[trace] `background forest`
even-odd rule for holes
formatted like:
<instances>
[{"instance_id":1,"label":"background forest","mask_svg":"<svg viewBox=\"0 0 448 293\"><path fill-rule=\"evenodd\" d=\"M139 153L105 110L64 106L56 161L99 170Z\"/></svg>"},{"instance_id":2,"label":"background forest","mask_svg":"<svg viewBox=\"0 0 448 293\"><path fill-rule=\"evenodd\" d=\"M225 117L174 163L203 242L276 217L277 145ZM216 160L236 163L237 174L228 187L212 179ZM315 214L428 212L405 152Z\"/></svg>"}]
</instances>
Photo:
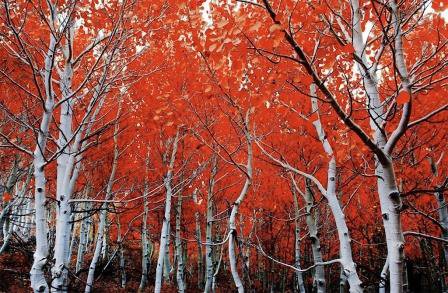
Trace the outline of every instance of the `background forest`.
<instances>
[{"instance_id":1,"label":"background forest","mask_svg":"<svg viewBox=\"0 0 448 293\"><path fill-rule=\"evenodd\" d=\"M230 1L114 0L1 0L0 12L0 291L5 292L301 292L448 292L448 207L445 199L448 187L448 6L444 0L234 0Z\"/></svg>"}]
</instances>

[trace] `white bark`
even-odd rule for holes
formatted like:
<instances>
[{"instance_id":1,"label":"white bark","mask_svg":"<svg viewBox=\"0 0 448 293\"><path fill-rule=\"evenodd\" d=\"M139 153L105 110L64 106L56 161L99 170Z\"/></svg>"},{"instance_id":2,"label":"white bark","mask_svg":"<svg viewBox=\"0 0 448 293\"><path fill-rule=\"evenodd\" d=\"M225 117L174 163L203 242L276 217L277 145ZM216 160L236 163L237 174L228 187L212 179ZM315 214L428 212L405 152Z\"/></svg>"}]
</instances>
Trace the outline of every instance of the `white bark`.
<instances>
[{"instance_id":1,"label":"white bark","mask_svg":"<svg viewBox=\"0 0 448 293\"><path fill-rule=\"evenodd\" d=\"M384 112L378 92L378 84L375 71L376 67L371 65L367 60L365 53L365 43L362 38L360 9L358 0L351 0L353 17L352 21L353 27L353 46L357 55L361 58L363 65L358 63L358 67L363 76L366 92L369 98L368 108L370 116L370 125L374 133L375 142L378 147L383 150L387 160L376 158L376 174L378 177L377 183L381 209L387 244L390 278L390 293L399 293L403 291L403 278L404 240L402 231L400 214L401 206L401 201L396 182L394 169L390 154L395 144L406 129L408 122L410 113L411 105L410 101L404 105L401 119L398 126L391 135L386 143L386 138L381 128L385 123ZM395 1L391 1L389 4L392 10L392 20L395 31L395 65L402 81L402 85L404 89L410 92L408 88L408 80L404 58L402 44L401 25Z\"/></svg>"},{"instance_id":2,"label":"white bark","mask_svg":"<svg viewBox=\"0 0 448 293\"><path fill-rule=\"evenodd\" d=\"M70 243L68 252L67 257L67 263L70 268L70 264L74 247L76 242L79 242L79 239L77 238L76 231L76 220L77 218L73 213L70 218L70 231L71 229L70 236Z\"/></svg>"},{"instance_id":3,"label":"white bark","mask_svg":"<svg viewBox=\"0 0 448 293\"><path fill-rule=\"evenodd\" d=\"M199 212L195 212L195 231L197 246L198 253L197 262L197 272L198 284L198 288L201 289L203 285L203 263L202 242L202 237L201 232L200 217ZM197 190L194 191L197 192Z\"/></svg>"},{"instance_id":4,"label":"white bark","mask_svg":"<svg viewBox=\"0 0 448 293\"><path fill-rule=\"evenodd\" d=\"M100 215L100 219L99 223L97 241L96 241L94 253L90 264L86 283L85 292L86 293L88 293L92 291L93 287L95 268L96 270L96 265L100 257L102 243L104 227L106 222L106 218L107 214L104 212L104 209L102 209ZM103 205L102 208L106 208Z\"/></svg>"},{"instance_id":5,"label":"white bark","mask_svg":"<svg viewBox=\"0 0 448 293\"><path fill-rule=\"evenodd\" d=\"M295 251L295 267L301 271L300 259L301 261L301 255L300 226L300 222L299 215L300 217L298 199L295 187L294 188L294 184L291 188L293 196L294 208L294 213L295 221L294 219L295 229L294 228L295 235L295 239L294 243ZM302 293L306 293L305 288L302 272L296 270L295 281L295 291Z\"/></svg>"},{"instance_id":6,"label":"white bark","mask_svg":"<svg viewBox=\"0 0 448 293\"><path fill-rule=\"evenodd\" d=\"M142 291L146 287L148 280L149 254L149 250L147 226L148 216L149 212L147 194L148 196L148 183L145 178L145 184L143 198L143 205L144 211L142 221L142 231L141 235L142 253L142 273L139 287L139 291ZM147 157L146 166L147 171L149 162Z\"/></svg>"},{"instance_id":7,"label":"white bark","mask_svg":"<svg viewBox=\"0 0 448 293\"><path fill-rule=\"evenodd\" d=\"M51 292L66 292L67 288L69 244L71 231L70 226L71 208L69 201L71 196L69 183L67 179L71 177L72 168L71 157L71 146L69 142L72 138L72 127L73 105L72 98L68 98L72 95L71 84L73 76L73 72L70 59L67 58L64 71L61 74L61 85L62 99L66 100L61 104L59 130L58 149L59 155L57 159L57 173L56 196L57 203L56 216L56 235L54 259L55 262L52 268L52 275L53 279ZM68 42L71 43L71 35L69 32Z\"/></svg>"},{"instance_id":8,"label":"white bark","mask_svg":"<svg viewBox=\"0 0 448 293\"><path fill-rule=\"evenodd\" d=\"M314 203L313 194L312 194L309 180L306 180L306 185L305 189L304 198L306 205L306 222L308 227L309 233L309 237L311 241L312 251L314 264L323 263L323 259L321 251L320 240L318 236L318 218L317 213L314 209ZM324 266L322 265L316 265L314 273L314 285L318 293L322 293L326 291L326 284Z\"/></svg>"},{"instance_id":9,"label":"white bark","mask_svg":"<svg viewBox=\"0 0 448 293\"><path fill-rule=\"evenodd\" d=\"M170 250L171 230L171 226L170 221L168 221L166 239L166 245L163 268L163 276L166 282L169 282L170 280L170 275L173 269L172 265L171 267L170 254Z\"/></svg>"},{"instance_id":10,"label":"white bark","mask_svg":"<svg viewBox=\"0 0 448 293\"><path fill-rule=\"evenodd\" d=\"M358 293L363 291L361 287L361 282L357 273L355 264L353 260L351 245L351 240L346 222L344 213L341 207L338 199L336 195L336 182L337 170L336 161L332 147L328 141L320 119L318 104L315 85L312 83L310 92L312 105L312 111L315 112L317 118L313 123L319 138L323 146L325 152L330 159L328 166L327 187L325 196L328 201L328 203L335 221L339 239L341 264L343 267L343 272L350 286L350 293Z\"/></svg>"},{"instance_id":11,"label":"white bark","mask_svg":"<svg viewBox=\"0 0 448 293\"><path fill-rule=\"evenodd\" d=\"M88 235L89 228L91 223L91 218L87 216L87 213L82 213L81 215L83 219L82 219L81 223L79 241L78 246L77 259L75 269L75 273L77 273L82 269L83 263L84 255L87 249ZM89 202L85 202L83 206L84 209L87 210L91 209L91 205Z\"/></svg>"},{"instance_id":12,"label":"white bark","mask_svg":"<svg viewBox=\"0 0 448 293\"><path fill-rule=\"evenodd\" d=\"M44 76L45 93L46 99L37 138L37 143L33 155L34 176L35 188L34 198L35 204L35 219L36 227L35 231L36 241L36 247L33 258L33 264L30 273L31 286L34 292L43 292L47 293L49 289L43 270L44 266L46 265L49 251L47 235L48 231L46 201L46 179L44 170L46 163L44 156L48 137L49 128L55 104L52 83L52 74L56 49L56 40L54 35L50 33L50 39L47 53L45 57ZM47 0L51 14L51 22L55 24L56 10L53 4Z\"/></svg>"},{"instance_id":13,"label":"white bark","mask_svg":"<svg viewBox=\"0 0 448 293\"><path fill-rule=\"evenodd\" d=\"M10 204L11 208L7 207L11 212L6 214L4 223L2 228L3 232L3 242L1 246L0 247L0 255L4 252L8 245L11 237L13 233L14 226L15 226L12 220L12 216L13 212L14 212L13 207L10 202Z\"/></svg>"},{"instance_id":14,"label":"white bark","mask_svg":"<svg viewBox=\"0 0 448 293\"><path fill-rule=\"evenodd\" d=\"M252 139L251 135L249 131L249 112L248 110L244 124L244 133L247 145L247 153L246 174L246 179L243 187L238 197L233 204L232 210L229 219L229 229L228 250L230 266L233 279L236 287L239 293L244 293L244 287L242 282L239 276L237 268L237 263L234 244L235 246L237 232L236 228L236 218L240 206L247 194L252 181L253 170L252 167L253 154L252 143Z\"/></svg>"},{"instance_id":15,"label":"white bark","mask_svg":"<svg viewBox=\"0 0 448 293\"><path fill-rule=\"evenodd\" d=\"M29 200L25 199L26 193L32 177L32 171L30 168L23 183L19 182L17 177L11 182L15 186L9 186L7 189L14 193L15 197L11 199L11 201L4 206L0 216L0 224L2 232L2 238L3 242L0 248L0 254L2 254L8 246L10 240L13 233L18 233L20 228L25 241L29 236L26 225L27 211L29 204ZM13 169L12 173L15 178L15 172ZM16 190L12 191L13 187Z\"/></svg>"},{"instance_id":16,"label":"white bark","mask_svg":"<svg viewBox=\"0 0 448 293\"><path fill-rule=\"evenodd\" d=\"M89 293L93 289L94 275L96 267L100 254L102 250L102 246L105 228L107 219L107 202L102 204L100 215L100 220L98 230L98 234L95 246L94 254L90 264L85 289L85 293ZM119 128L118 120L115 125L113 138L114 140L114 153L111 172L106 189L106 194L105 199L106 201L111 199L113 195L113 191L112 191L115 180L115 176L118 164L118 161L120 153L118 147L118 137L120 126ZM120 101L117 113L117 119L120 115L121 109L121 99Z\"/></svg>"},{"instance_id":17,"label":"white bark","mask_svg":"<svg viewBox=\"0 0 448 293\"><path fill-rule=\"evenodd\" d=\"M117 241L119 245L119 267L120 271L121 287L125 288L126 284L126 280L125 261L123 244L123 240L121 232L121 226L119 216L117 213Z\"/></svg>"},{"instance_id":18,"label":"white bark","mask_svg":"<svg viewBox=\"0 0 448 293\"><path fill-rule=\"evenodd\" d=\"M182 192L180 192L177 197L176 214L176 220L175 241L175 245L177 264L177 271L176 275L178 290L178 292L185 292L184 271L184 265L182 245L182 241L180 237L181 222L182 210Z\"/></svg>"},{"instance_id":19,"label":"white bark","mask_svg":"<svg viewBox=\"0 0 448 293\"><path fill-rule=\"evenodd\" d=\"M25 239L23 240L28 241L30 236L31 236L31 230L33 223L34 217L34 213L33 206L34 204L32 200L31 199L27 199L27 202L25 212L26 213L24 227L23 231L24 230L23 234L25 238Z\"/></svg>"},{"instance_id":20,"label":"white bark","mask_svg":"<svg viewBox=\"0 0 448 293\"><path fill-rule=\"evenodd\" d=\"M389 263L388 259L386 259L386 261L381 272L380 279L379 289L379 293L386 293L387 275L388 275Z\"/></svg>"},{"instance_id":21,"label":"white bark","mask_svg":"<svg viewBox=\"0 0 448 293\"><path fill-rule=\"evenodd\" d=\"M212 286L212 292L215 292L216 288L216 277L218 274L221 266L222 260L224 253L224 245L222 245L221 248L219 256L218 263L216 265L215 271L213 275Z\"/></svg>"},{"instance_id":22,"label":"white bark","mask_svg":"<svg viewBox=\"0 0 448 293\"><path fill-rule=\"evenodd\" d=\"M212 243L213 239L212 235L213 227L213 205L215 178L217 171L217 158L213 158L213 163L209 182L209 186L207 194L207 199L206 222L206 257L205 255L206 265L205 283L204 292L206 293L211 292L212 288L214 270L213 263L213 248Z\"/></svg>"},{"instance_id":23,"label":"white bark","mask_svg":"<svg viewBox=\"0 0 448 293\"><path fill-rule=\"evenodd\" d=\"M106 213L106 218L105 227L104 227L102 243L101 248L101 259L106 259L107 257L108 246L109 232L109 227L110 225L107 214L107 208L108 204L106 204L106 209L105 207Z\"/></svg>"},{"instance_id":24,"label":"white bark","mask_svg":"<svg viewBox=\"0 0 448 293\"><path fill-rule=\"evenodd\" d=\"M179 129L174 139L172 147L172 152L168 170L164 179L164 185L166 190L166 194L165 209L162 227L161 231L159 252L157 265L156 270L155 288L154 291L156 293L160 293L161 292L164 262L166 266L165 260L167 251L169 249L168 244L170 216L171 216L171 208L172 190L171 183L173 171L177 150L179 138Z\"/></svg>"},{"instance_id":25,"label":"white bark","mask_svg":"<svg viewBox=\"0 0 448 293\"><path fill-rule=\"evenodd\" d=\"M16 185L18 166L17 160L15 160L9 174L6 182L4 186L4 189L1 194L2 198L1 199L2 206L2 210L0 214L0 239L4 240L0 250L0 255L4 251L8 244L11 236L14 225L11 223L10 219L13 213L12 211L18 200L16 197L10 199L9 203L3 200L3 193L7 191L10 195L14 193L13 189Z\"/></svg>"},{"instance_id":26,"label":"white bark","mask_svg":"<svg viewBox=\"0 0 448 293\"><path fill-rule=\"evenodd\" d=\"M442 238L446 240L448 240L448 210L447 203L445 200L443 191L437 191L435 194L436 200L437 198L438 207L439 221L442 228ZM443 249L445 257L445 266L448 262L448 249L447 245L443 245Z\"/></svg>"}]
</instances>

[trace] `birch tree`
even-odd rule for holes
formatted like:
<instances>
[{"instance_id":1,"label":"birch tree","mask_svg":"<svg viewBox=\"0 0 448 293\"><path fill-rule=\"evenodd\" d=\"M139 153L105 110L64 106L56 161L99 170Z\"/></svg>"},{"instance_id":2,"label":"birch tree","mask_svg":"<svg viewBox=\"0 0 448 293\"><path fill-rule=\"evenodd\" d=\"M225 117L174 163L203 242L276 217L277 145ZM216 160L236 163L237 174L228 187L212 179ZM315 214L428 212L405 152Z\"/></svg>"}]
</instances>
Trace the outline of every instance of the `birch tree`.
<instances>
[{"instance_id":1,"label":"birch tree","mask_svg":"<svg viewBox=\"0 0 448 293\"><path fill-rule=\"evenodd\" d=\"M164 216L162 226L160 237L160 241L158 258L156 270L155 287L155 292L161 292L162 282L163 269L166 265L166 253L169 248L167 242L168 242L169 232L170 219L171 211L172 187L172 181L173 172L179 140L180 140L180 134L178 130L170 145L171 145L171 154L170 158L168 162L168 170L165 176L164 181L164 186L166 191L165 206Z\"/></svg>"}]
</instances>

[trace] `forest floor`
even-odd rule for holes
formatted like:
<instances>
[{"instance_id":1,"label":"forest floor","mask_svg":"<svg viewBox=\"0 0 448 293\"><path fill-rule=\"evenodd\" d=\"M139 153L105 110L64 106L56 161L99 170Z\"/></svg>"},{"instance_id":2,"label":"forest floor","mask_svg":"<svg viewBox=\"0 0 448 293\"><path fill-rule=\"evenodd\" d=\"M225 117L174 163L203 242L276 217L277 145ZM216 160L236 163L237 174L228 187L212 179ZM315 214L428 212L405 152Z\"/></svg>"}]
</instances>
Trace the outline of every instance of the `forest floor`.
<instances>
[{"instance_id":1,"label":"forest floor","mask_svg":"<svg viewBox=\"0 0 448 293\"><path fill-rule=\"evenodd\" d=\"M30 285L29 273L33 260L33 255L34 245L31 241L26 243L16 241L11 242L0 258L0 293L11 293L32 292ZM141 253L140 249L132 248L127 248L125 250L126 280L126 288L120 288L120 274L117 261L112 261L110 265L104 270L104 263L99 262L97 266L96 277L100 277L94 284L93 293L138 292L141 275ZM70 279L69 292L84 292L85 282L87 275L88 265L93 254L85 254L84 265L84 269L80 271L77 275L71 274ZM150 271L148 278L149 282L148 287L142 292L153 292L154 271ZM198 280L186 280L192 286L185 292L199 292L196 286ZM175 285L164 285L162 292L166 293L177 292ZM228 289L221 288L216 292L229 292ZM50 273L49 268L47 268L47 274L49 280ZM174 284L175 280L170 283Z\"/></svg>"}]
</instances>

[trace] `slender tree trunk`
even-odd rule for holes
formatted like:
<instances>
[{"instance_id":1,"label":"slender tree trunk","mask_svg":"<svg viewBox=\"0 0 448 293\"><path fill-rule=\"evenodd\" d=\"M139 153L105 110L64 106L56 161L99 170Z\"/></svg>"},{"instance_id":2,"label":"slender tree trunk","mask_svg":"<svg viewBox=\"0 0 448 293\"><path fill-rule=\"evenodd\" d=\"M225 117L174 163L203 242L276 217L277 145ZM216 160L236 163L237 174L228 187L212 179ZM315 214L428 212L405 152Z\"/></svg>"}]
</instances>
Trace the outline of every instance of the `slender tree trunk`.
<instances>
[{"instance_id":1,"label":"slender tree trunk","mask_svg":"<svg viewBox=\"0 0 448 293\"><path fill-rule=\"evenodd\" d=\"M301 251L300 228L300 218L298 198L295 187L292 184L291 188L293 196L294 206L294 214L295 220L294 218L295 230L294 228L295 238L294 244L295 250L295 267L300 270L301 268L300 262L301 258ZM305 287L302 272L298 271L295 274L295 285L294 289L296 292L305 293Z\"/></svg>"},{"instance_id":2,"label":"slender tree trunk","mask_svg":"<svg viewBox=\"0 0 448 293\"><path fill-rule=\"evenodd\" d=\"M108 204L106 204L106 221L104 229L102 242L101 249L101 259L105 260L106 259L107 259L108 252L109 236L109 232L110 224L107 215L107 208Z\"/></svg>"},{"instance_id":3,"label":"slender tree trunk","mask_svg":"<svg viewBox=\"0 0 448 293\"><path fill-rule=\"evenodd\" d=\"M171 264L170 253L171 230L171 225L169 220L168 222L166 238L166 246L165 253L163 261L164 262L163 267L163 276L166 282L170 282L170 275L173 269Z\"/></svg>"},{"instance_id":4,"label":"slender tree trunk","mask_svg":"<svg viewBox=\"0 0 448 293\"><path fill-rule=\"evenodd\" d=\"M126 284L126 277L125 262L124 251L122 234L121 229L121 224L119 214L118 212L116 220L117 220L117 241L119 248L118 246L119 260L120 281L121 288L125 288Z\"/></svg>"},{"instance_id":5,"label":"slender tree trunk","mask_svg":"<svg viewBox=\"0 0 448 293\"><path fill-rule=\"evenodd\" d=\"M46 185L46 180L44 170L45 161L41 152L40 149L45 149L46 137L44 138L43 133L48 131L48 126L41 125L41 131L39 133L38 141L40 141L40 146L36 147L34 155L34 163L35 201L35 217L36 227L35 231L36 239L36 249L34 255L34 259L30 274L31 284L34 292L48 292L49 290L43 271L44 266L47 262L48 254L48 242L47 238L48 228L47 220L46 197L45 193ZM44 114L43 124L48 124L51 117L44 117L51 115ZM42 130L45 126L47 130ZM48 105L48 101L46 104L50 107L53 107Z\"/></svg>"},{"instance_id":6,"label":"slender tree trunk","mask_svg":"<svg viewBox=\"0 0 448 293\"><path fill-rule=\"evenodd\" d=\"M96 241L94 253L90 264L86 283L85 292L86 293L87 293L91 292L93 288L94 276L97 263L100 257L102 243L104 228L106 222L106 218L107 214L104 211L105 207L106 206L102 205L102 209L100 215L99 223L97 240Z\"/></svg>"},{"instance_id":7,"label":"slender tree trunk","mask_svg":"<svg viewBox=\"0 0 448 293\"><path fill-rule=\"evenodd\" d=\"M381 272L380 279L379 289L379 293L386 293L387 281L388 272L389 266L389 262L387 258L385 262L385 263Z\"/></svg>"},{"instance_id":8,"label":"slender tree trunk","mask_svg":"<svg viewBox=\"0 0 448 293\"><path fill-rule=\"evenodd\" d=\"M114 184L116 171L117 169L119 156L118 141L119 125L117 122L115 125L113 140L114 138L114 155L113 159L111 172L106 189L106 194L105 198L106 202L101 205L101 209L99 222L98 229L98 234L95 246L94 254L91 261L89 268L85 289L85 293L89 293L93 289L94 275L97 263L99 259L102 248L104 233L106 227L107 221L107 201L111 199L113 195L112 189ZM121 103L120 103L117 116L119 116L121 108Z\"/></svg>"},{"instance_id":9,"label":"slender tree trunk","mask_svg":"<svg viewBox=\"0 0 448 293\"><path fill-rule=\"evenodd\" d=\"M69 201L71 195L69 183L72 175L72 168L75 163L71 162L74 155L70 153L77 150L72 150L70 143L72 136L73 100L72 95L72 88L73 70L70 56L65 56L66 63L64 69L60 75L61 79L60 84L62 96L61 99L66 100L61 104L59 130L59 138L57 142L59 155L57 159L57 173L56 196L57 201L56 218L56 235L54 259L54 264L52 268L52 275L53 279L51 292L67 292L68 263L69 247L71 231L70 226L71 208ZM67 45L61 50L65 53L69 51L67 47L72 42L73 34L67 30Z\"/></svg>"},{"instance_id":10,"label":"slender tree trunk","mask_svg":"<svg viewBox=\"0 0 448 293\"><path fill-rule=\"evenodd\" d=\"M403 291L403 286L404 282L403 277L404 241L402 231L400 216L401 202L396 184L394 173L392 165L383 166L379 163L376 169L376 174L378 177L378 185L383 223L385 230L388 255L390 282L390 293L399 293Z\"/></svg>"},{"instance_id":11,"label":"slender tree trunk","mask_svg":"<svg viewBox=\"0 0 448 293\"><path fill-rule=\"evenodd\" d=\"M207 293L212 290L213 276L214 272L213 261L213 244L212 246L213 238L212 234L213 230L213 205L215 178L217 171L217 157L213 157L213 163L209 183L209 187L207 195L206 225L206 266L205 283L204 292Z\"/></svg>"},{"instance_id":12,"label":"slender tree trunk","mask_svg":"<svg viewBox=\"0 0 448 293\"><path fill-rule=\"evenodd\" d=\"M444 194L443 191L436 191L435 195L438 205L439 222L443 229L442 230L442 239L448 240L448 207L446 202L444 198ZM448 246L445 244L443 244L443 249L445 261L445 266L448 266Z\"/></svg>"},{"instance_id":13,"label":"slender tree trunk","mask_svg":"<svg viewBox=\"0 0 448 293\"><path fill-rule=\"evenodd\" d=\"M75 273L77 273L82 269L83 263L84 255L87 249L88 235L88 234L90 223L91 218L87 216L87 213L83 213L81 214L83 218L81 222L79 241L78 246L77 259L75 269ZM88 210L91 208L91 204L87 202L83 205L84 210Z\"/></svg>"},{"instance_id":14,"label":"slender tree trunk","mask_svg":"<svg viewBox=\"0 0 448 293\"><path fill-rule=\"evenodd\" d=\"M25 241L27 241L28 242L31 236L31 228L33 224L34 217L34 211L32 207L33 205L33 201L30 199L27 200L26 210L26 214L25 218L24 235L26 236Z\"/></svg>"},{"instance_id":15,"label":"slender tree trunk","mask_svg":"<svg viewBox=\"0 0 448 293\"><path fill-rule=\"evenodd\" d=\"M168 264L165 259L168 248L169 250L168 243L170 218L171 214L171 210L172 190L171 183L173 171L177 150L179 138L179 131L178 131L174 140L172 148L172 152L168 170L165 178L164 179L164 184L166 191L165 211L161 231L159 252L157 265L156 270L155 286L154 293L161 293L163 271L164 265L167 266Z\"/></svg>"},{"instance_id":16,"label":"slender tree trunk","mask_svg":"<svg viewBox=\"0 0 448 293\"><path fill-rule=\"evenodd\" d=\"M16 178L12 181L7 183L7 189L12 191L12 187L8 185L14 183L16 197L14 198L5 206L0 215L0 225L2 229L3 233L2 234L3 242L0 248L0 254L2 254L8 246L13 233L17 233L19 228L22 229L20 226L25 225L26 225L25 218L27 217L26 212L28 205L28 203L25 204L25 196L32 177L32 173L30 169L20 189L20 183L17 181L18 179L15 174L16 170L15 172L13 169L12 176ZM27 208L22 208L24 204ZM24 226L23 230L27 227Z\"/></svg>"},{"instance_id":17,"label":"slender tree trunk","mask_svg":"<svg viewBox=\"0 0 448 293\"><path fill-rule=\"evenodd\" d=\"M182 192L180 192L177 198L176 213L176 223L175 240L175 244L177 264L177 271L176 276L177 280L178 292L185 293L184 270L184 264L182 246L182 242L180 236L181 223L182 209Z\"/></svg>"},{"instance_id":18,"label":"slender tree trunk","mask_svg":"<svg viewBox=\"0 0 448 293\"><path fill-rule=\"evenodd\" d=\"M335 221L337 230L340 247L340 257L344 275L350 286L350 293L359 293L363 291L361 287L361 282L357 273L355 264L353 260L351 245L351 240L348 228L345 220L345 216L338 199L336 195L336 184L337 170L336 161L332 147L328 141L323 127L321 123L315 84L312 84L310 88L311 101L312 105L312 110L316 115L317 119L313 123L317 133L325 152L330 158L328 165L327 186L324 196L326 197L333 216Z\"/></svg>"},{"instance_id":19,"label":"slender tree trunk","mask_svg":"<svg viewBox=\"0 0 448 293\"><path fill-rule=\"evenodd\" d=\"M70 218L70 231L71 229L70 236L70 243L67 257L67 261L69 268L70 266L70 264L74 246L76 242L79 242L79 239L77 239L76 230L75 220L76 218L74 214L72 214Z\"/></svg>"},{"instance_id":20,"label":"slender tree trunk","mask_svg":"<svg viewBox=\"0 0 448 293\"><path fill-rule=\"evenodd\" d=\"M4 225L3 226L3 234L4 236L2 245L0 247L0 255L4 252L7 247L8 247L10 239L13 233L14 225L13 221L11 221L12 215L14 211L13 209L12 212L7 214L5 217Z\"/></svg>"},{"instance_id":21,"label":"slender tree trunk","mask_svg":"<svg viewBox=\"0 0 448 293\"><path fill-rule=\"evenodd\" d=\"M339 288L339 292L341 293L345 293L347 290L347 277L344 271L344 269L342 266L340 271Z\"/></svg>"},{"instance_id":22,"label":"slender tree trunk","mask_svg":"<svg viewBox=\"0 0 448 293\"><path fill-rule=\"evenodd\" d=\"M33 264L30 273L31 286L34 292L43 292L47 293L49 289L43 270L47 262L49 250L47 235L48 231L48 226L46 216L47 211L46 204L46 178L44 169L47 162L44 157L50 124L54 108L54 94L52 86L52 73L54 62L54 56L56 49L56 40L54 35L50 34L50 40L47 53L45 57L44 79L46 100L37 138L37 143L35 148L33 157L34 175L35 190L34 194L35 206L35 220L36 226L35 230L36 240L36 247L33 258ZM48 2L51 18L50 22L55 23L56 10L54 5Z\"/></svg>"},{"instance_id":23,"label":"slender tree trunk","mask_svg":"<svg viewBox=\"0 0 448 293\"><path fill-rule=\"evenodd\" d=\"M353 17L352 21L353 27L353 45L355 52L361 59L364 66L358 64L358 67L362 74L366 91L369 97L368 109L370 116L370 126L374 134L376 144L384 153L388 157L386 162L382 162L376 157L376 174L378 178L377 184L387 244L390 276L390 293L399 293L403 291L403 279L404 239L402 231L400 215L401 205L401 201L396 183L392 160L390 154L397 140L406 128L410 113L411 102L404 103L402 117L398 127L392 134L386 144L386 138L380 126L383 125L385 116L382 103L379 96L376 74L376 67L371 66L367 59L365 52L365 42L362 35L360 7L358 0L351 0L352 12ZM403 89L409 91L409 81L403 52L402 43L401 21L395 1L389 2L392 14L392 21L395 31L394 43L395 47L394 61L402 82Z\"/></svg>"},{"instance_id":24,"label":"slender tree trunk","mask_svg":"<svg viewBox=\"0 0 448 293\"><path fill-rule=\"evenodd\" d=\"M306 186L305 190L304 197L306 204L306 221L308 228L309 232L309 236L311 241L312 250L314 263L321 263L323 260L321 251L320 240L318 236L318 218L317 213L314 209L314 201L311 189L309 180L306 180ZM315 267L314 278L314 284L318 293L324 293L326 290L326 284L324 268L321 264Z\"/></svg>"},{"instance_id":25,"label":"slender tree trunk","mask_svg":"<svg viewBox=\"0 0 448 293\"><path fill-rule=\"evenodd\" d=\"M200 221L200 217L199 212L195 212L195 223L196 221L195 231L197 242L198 255L197 264L197 271L198 285L198 289L202 289L203 285L203 264L202 241L201 228Z\"/></svg>"},{"instance_id":26,"label":"slender tree trunk","mask_svg":"<svg viewBox=\"0 0 448 293\"><path fill-rule=\"evenodd\" d=\"M243 187L238 197L233 204L233 205L229 219L229 228L228 251L229 261L232 275L235 285L239 293L244 293L244 287L240 277L238 273L237 266L237 260L235 252L235 243L237 240L237 236L236 217L238 213L239 208L247 193L251 184L253 171L252 168L252 159L253 154L252 149L252 140L251 136L249 132L249 112L247 112L246 117L244 128L245 128L245 134L247 146L247 155L246 174L246 179Z\"/></svg>"},{"instance_id":27,"label":"slender tree trunk","mask_svg":"<svg viewBox=\"0 0 448 293\"><path fill-rule=\"evenodd\" d=\"M439 222L442 228L441 238L448 241L448 209L447 204L444 198L444 194L442 190L435 192L435 197L437 201L438 205ZM440 283L442 291L445 292L447 291L444 272L446 272L448 265L448 247L446 243L442 243L443 261L443 265L442 272L440 275Z\"/></svg>"},{"instance_id":28,"label":"slender tree trunk","mask_svg":"<svg viewBox=\"0 0 448 293\"><path fill-rule=\"evenodd\" d=\"M142 274L139 287L139 292L143 291L147 284L148 280L149 258L149 251L147 227L148 213L149 213L147 196L148 192L148 183L145 178L145 183L143 199L144 203L143 208L144 206L144 212L142 220L142 232L141 236L142 252ZM147 167L149 163L147 158Z\"/></svg>"},{"instance_id":29,"label":"slender tree trunk","mask_svg":"<svg viewBox=\"0 0 448 293\"><path fill-rule=\"evenodd\" d=\"M217 263L215 267L215 271L213 275L212 284L212 292L215 292L217 286L216 285L216 278L218 274L222 263L222 259L224 254L224 245L221 245L221 249L219 254L219 258Z\"/></svg>"}]
</instances>

